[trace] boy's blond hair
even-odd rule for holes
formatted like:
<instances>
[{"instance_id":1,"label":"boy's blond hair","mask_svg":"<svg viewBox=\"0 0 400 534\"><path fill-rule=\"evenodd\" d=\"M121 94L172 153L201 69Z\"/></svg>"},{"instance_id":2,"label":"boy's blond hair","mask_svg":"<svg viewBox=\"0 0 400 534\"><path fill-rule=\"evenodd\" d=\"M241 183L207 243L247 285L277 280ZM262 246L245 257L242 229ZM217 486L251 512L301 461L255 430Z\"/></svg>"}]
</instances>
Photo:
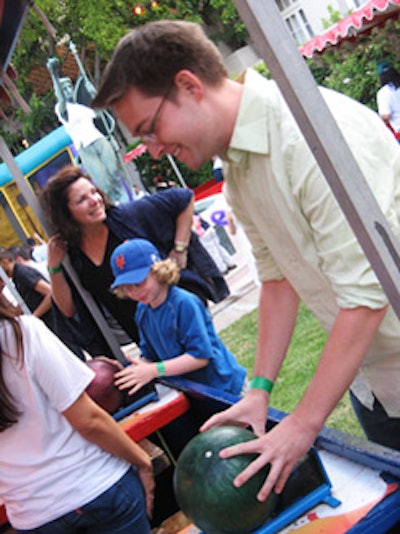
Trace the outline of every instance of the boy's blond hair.
<instances>
[{"instance_id":1,"label":"boy's blond hair","mask_svg":"<svg viewBox=\"0 0 400 534\"><path fill-rule=\"evenodd\" d=\"M155 262L152 266L150 272L156 279L160 284L174 285L178 283L180 276L179 272L179 268L175 260L174 260L168 258L163 260Z\"/></svg>"},{"instance_id":2,"label":"boy's blond hair","mask_svg":"<svg viewBox=\"0 0 400 534\"><path fill-rule=\"evenodd\" d=\"M173 260L168 258L166 259L154 262L148 273L153 275L159 284L174 285L178 283L180 276L179 272L179 268L175 260ZM117 286L114 290L114 294L119 298L123 299L127 298L125 290L126 286L128 286L131 284L123 284L125 285Z\"/></svg>"}]
</instances>

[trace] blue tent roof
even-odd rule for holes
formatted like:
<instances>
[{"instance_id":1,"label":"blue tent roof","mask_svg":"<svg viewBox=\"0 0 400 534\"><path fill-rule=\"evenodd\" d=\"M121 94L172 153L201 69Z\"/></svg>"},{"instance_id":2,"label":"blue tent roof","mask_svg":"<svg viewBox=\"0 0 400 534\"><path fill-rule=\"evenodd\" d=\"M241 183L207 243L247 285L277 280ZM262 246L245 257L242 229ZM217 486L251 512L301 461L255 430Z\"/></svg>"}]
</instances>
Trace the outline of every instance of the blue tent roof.
<instances>
[{"instance_id":1,"label":"blue tent roof","mask_svg":"<svg viewBox=\"0 0 400 534\"><path fill-rule=\"evenodd\" d=\"M14 158L21 171L25 176L30 174L42 165L53 156L60 152L73 142L63 126L61 126L44 137L24 151L19 154ZM0 188L13 180L13 178L8 168L4 162L0 166Z\"/></svg>"}]
</instances>

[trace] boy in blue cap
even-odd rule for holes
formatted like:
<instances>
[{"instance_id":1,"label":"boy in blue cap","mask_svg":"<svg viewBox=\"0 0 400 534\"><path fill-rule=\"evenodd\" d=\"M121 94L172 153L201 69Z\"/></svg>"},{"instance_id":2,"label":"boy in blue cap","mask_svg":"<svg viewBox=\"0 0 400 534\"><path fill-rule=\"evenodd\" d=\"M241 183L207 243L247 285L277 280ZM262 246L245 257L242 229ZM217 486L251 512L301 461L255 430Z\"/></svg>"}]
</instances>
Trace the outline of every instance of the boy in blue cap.
<instances>
[{"instance_id":1,"label":"boy in blue cap","mask_svg":"<svg viewBox=\"0 0 400 534\"><path fill-rule=\"evenodd\" d=\"M207 309L198 297L176 286L179 279L179 269L175 261L169 259L161 260L159 253L152 243L143 239L132 239L121 244L114 251L111 257L111 266L115 279L112 288L120 298L129 298L138 301L135 318L139 331L142 357L116 374L116 385L121 389L129 389L129 394L133 394L150 381L158 377L184 375L189 379L237 396L243 392L246 384L246 370L236 362L235 358L218 337Z\"/></svg>"}]
</instances>

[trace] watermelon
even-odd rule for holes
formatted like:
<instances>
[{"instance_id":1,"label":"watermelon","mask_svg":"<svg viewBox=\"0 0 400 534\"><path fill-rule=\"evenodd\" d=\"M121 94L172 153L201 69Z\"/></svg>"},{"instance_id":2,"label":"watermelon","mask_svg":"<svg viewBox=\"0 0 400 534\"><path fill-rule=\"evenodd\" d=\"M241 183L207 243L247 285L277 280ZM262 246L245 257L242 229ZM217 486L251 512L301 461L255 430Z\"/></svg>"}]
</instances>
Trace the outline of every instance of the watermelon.
<instances>
[{"instance_id":1,"label":"watermelon","mask_svg":"<svg viewBox=\"0 0 400 534\"><path fill-rule=\"evenodd\" d=\"M95 358L87 361L86 363L96 374L92 381L87 388L86 391L92 399L104 409L110 413L113 413L120 408L124 400L124 394L114 384L114 375L120 368L117 363L99 358Z\"/></svg>"},{"instance_id":2,"label":"watermelon","mask_svg":"<svg viewBox=\"0 0 400 534\"><path fill-rule=\"evenodd\" d=\"M174 489L177 502L184 514L198 527L208 534L233 534L248 533L262 525L273 512L277 504L277 495L271 493L264 502L257 501L257 495L268 474L270 468L268 464L238 489L233 484L234 478L257 457L257 454L245 454L225 459L219 458L218 453L223 448L256 438L255 434L248 430L232 426L213 428L197 435L188 443L180 454L174 474Z\"/></svg>"}]
</instances>

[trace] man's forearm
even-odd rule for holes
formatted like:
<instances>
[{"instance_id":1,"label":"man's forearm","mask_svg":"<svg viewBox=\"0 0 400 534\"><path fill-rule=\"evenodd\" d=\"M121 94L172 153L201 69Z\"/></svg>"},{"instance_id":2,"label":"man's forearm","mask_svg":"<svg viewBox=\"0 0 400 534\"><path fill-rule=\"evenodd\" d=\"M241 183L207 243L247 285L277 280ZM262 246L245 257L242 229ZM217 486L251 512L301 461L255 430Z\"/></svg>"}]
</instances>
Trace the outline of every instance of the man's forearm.
<instances>
[{"instance_id":1,"label":"man's forearm","mask_svg":"<svg viewBox=\"0 0 400 534\"><path fill-rule=\"evenodd\" d=\"M262 376L274 381L278 374L289 345L293 332L297 317L299 302L299 298L289 283L285 280L279 281L263 282L260 295L259 312L259 329L255 364L254 371L254 376Z\"/></svg>"},{"instance_id":2,"label":"man's forearm","mask_svg":"<svg viewBox=\"0 0 400 534\"><path fill-rule=\"evenodd\" d=\"M313 378L303 397L295 411L299 417L318 432L325 422L329 415L343 396L355 377L363 361L375 333L386 313L387 307L376 310L363 307L353 309L339 311L332 329L323 350L322 355Z\"/></svg>"}]
</instances>

